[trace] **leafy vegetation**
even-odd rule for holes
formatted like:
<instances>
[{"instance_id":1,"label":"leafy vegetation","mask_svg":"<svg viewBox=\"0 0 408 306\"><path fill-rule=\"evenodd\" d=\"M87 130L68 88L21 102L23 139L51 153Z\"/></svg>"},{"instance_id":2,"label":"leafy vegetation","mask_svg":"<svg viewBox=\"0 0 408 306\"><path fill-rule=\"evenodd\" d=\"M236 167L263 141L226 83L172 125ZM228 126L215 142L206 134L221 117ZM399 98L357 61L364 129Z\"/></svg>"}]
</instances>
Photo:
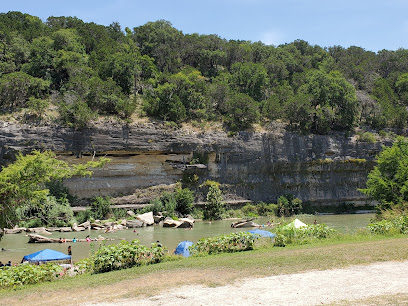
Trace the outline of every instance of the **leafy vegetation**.
<instances>
[{"instance_id":1,"label":"leafy vegetation","mask_svg":"<svg viewBox=\"0 0 408 306\"><path fill-rule=\"evenodd\" d=\"M336 230L330 228L325 224L316 224L303 226L299 228L295 228L293 223L278 226L275 231L277 235L275 239L275 246L285 246L288 244L303 244L310 243L315 240L319 240L328 238L332 236L336 233Z\"/></svg>"},{"instance_id":2,"label":"leafy vegetation","mask_svg":"<svg viewBox=\"0 0 408 306\"><path fill-rule=\"evenodd\" d=\"M206 198L207 200L204 207L203 215L204 219L209 220L213 220L222 219L222 217L225 207L223 201L221 190L219 188L219 183L211 181L207 181L204 185L207 185L209 189L208 190Z\"/></svg>"},{"instance_id":3,"label":"leafy vegetation","mask_svg":"<svg viewBox=\"0 0 408 306\"><path fill-rule=\"evenodd\" d=\"M371 198L379 202L378 208L380 212L386 210L406 211L408 207L407 205L408 201L408 140L402 137L398 137L391 147L384 147L383 149L377 158L377 164L369 174L366 184L367 188L359 190L361 191Z\"/></svg>"},{"instance_id":4,"label":"leafy vegetation","mask_svg":"<svg viewBox=\"0 0 408 306\"><path fill-rule=\"evenodd\" d=\"M64 275L63 268L56 264L49 263L47 264L37 265L27 264L9 267L5 266L0 268L0 288L6 288L10 287L15 288L23 285L36 284L42 282L48 281L52 281L62 277Z\"/></svg>"},{"instance_id":5,"label":"leafy vegetation","mask_svg":"<svg viewBox=\"0 0 408 306\"><path fill-rule=\"evenodd\" d=\"M277 203L278 206L277 211L277 215L279 216L283 216L288 217L297 214L301 213L302 209L302 201L299 199L294 197L293 195L287 194L288 195L283 195L278 198Z\"/></svg>"},{"instance_id":6,"label":"leafy vegetation","mask_svg":"<svg viewBox=\"0 0 408 306\"><path fill-rule=\"evenodd\" d=\"M200 124L205 121L222 121L232 135L239 130L251 128L254 123L266 123L278 119L286 122L292 128L300 131L324 134L336 130L349 130L357 125L381 129L387 127L408 127L408 66L406 62L406 50L371 52L355 46L347 48L336 46L325 48L300 40L276 46L239 40L227 40L215 35L185 34L173 27L170 22L163 20L147 23L139 27L122 29L118 22L107 26L84 22L76 17L49 17L44 23L37 17L17 12L0 13L0 39L2 50L0 61L0 110L8 114L24 109L37 120L51 120L46 111L51 106L58 111L59 123L79 129L89 126L99 116L116 116L127 121L136 113L179 124L188 121Z\"/></svg>"},{"instance_id":7,"label":"leafy vegetation","mask_svg":"<svg viewBox=\"0 0 408 306\"><path fill-rule=\"evenodd\" d=\"M166 248L153 243L151 248L141 245L138 240L133 240L132 242L122 241L118 244L106 245L101 245L98 250L92 253L90 257L83 260L77 264L79 272L85 273L102 273L114 270L118 270L148 264L157 263L163 260L166 252Z\"/></svg>"},{"instance_id":8,"label":"leafy vegetation","mask_svg":"<svg viewBox=\"0 0 408 306\"><path fill-rule=\"evenodd\" d=\"M72 216L68 211L66 198L58 200L49 196L50 192L45 184L71 177L74 175L89 176L92 174L91 168L101 167L110 160L102 158L98 161L70 166L65 162L57 159L54 153L47 151L43 153L34 150L32 153L26 155L18 154L15 162L3 168L0 174L0 227L12 227L17 224L22 215L29 218L34 217L42 219L45 223L49 224L63 217L68 223Z\"/></svg>"},{"instance_id":9,"label":"leafy vegetation","mask_svg":"<svg viewBox=\"0 0 408 306\"><path fill-rule=\"evenodd\" d=\"M236 232L234 233L227 234L214 237L203 238L189 248L192 254L206 253L207 254L214 254L226 252L235 252L251 250L254 248L255 241L260 237L248 232Z\"/></svg>"}]
</instances>

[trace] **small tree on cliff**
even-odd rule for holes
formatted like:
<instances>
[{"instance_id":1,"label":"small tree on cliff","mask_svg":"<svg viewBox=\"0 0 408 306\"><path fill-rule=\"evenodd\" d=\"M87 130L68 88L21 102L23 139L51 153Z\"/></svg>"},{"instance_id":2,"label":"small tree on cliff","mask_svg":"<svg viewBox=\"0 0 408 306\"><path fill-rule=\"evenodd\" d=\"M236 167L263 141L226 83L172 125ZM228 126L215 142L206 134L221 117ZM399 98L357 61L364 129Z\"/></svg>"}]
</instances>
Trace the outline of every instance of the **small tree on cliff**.
<instances>
[{"instance_id":1,"label":"small tree on cliff","mask_svg":"<svg viewBox=\"0 0 408 306\"><path fill-rule=\"evenodd\" d=\"M408 210L408 139L399 136L391 147L383 147L382 151L377 158L377 165L369 174L365 189L361 189L359 190L372 199L376 200L380 203L378 207L380 211L392 209L405 211Z\"/></svg>"},{"instance_id":2,"label":"small tree on cliff","mask_svg":"<svg viewBox=\"0 0 408 306\"><path fill-rule=\"evenodd\" d=\"M222 218L222 214L224 211L224 205L222 196L221 191L219 188L219 182L208 181L204 183L204 185L209 187L209 189L206 197L207 201L204 208L204 219L209 220L215 220L220 219Z\"/></svg>"},{"instance_id":3,"label":"small tree on cliff","mask_svg":"<svg viewBox=\"0 0 408 306\"><path fill-rule=\"evenodd\" d=\"M16 212L16 208L22 205L29 205L39 208L45 202L50 190L46 188L46 184L52 181L65 179L75 175L84 176L92 176L91 168L101 167L110 160L102 157L99 161L94 161L83 164L69 166L66 162L57 159L54 153L47 151L42 153L38 151L33 151L32 153L24 156L20 153L14 163L4 167L0 173L0 226L1 228L14 226L18 220Z\"/></svg>"}]
</instances>

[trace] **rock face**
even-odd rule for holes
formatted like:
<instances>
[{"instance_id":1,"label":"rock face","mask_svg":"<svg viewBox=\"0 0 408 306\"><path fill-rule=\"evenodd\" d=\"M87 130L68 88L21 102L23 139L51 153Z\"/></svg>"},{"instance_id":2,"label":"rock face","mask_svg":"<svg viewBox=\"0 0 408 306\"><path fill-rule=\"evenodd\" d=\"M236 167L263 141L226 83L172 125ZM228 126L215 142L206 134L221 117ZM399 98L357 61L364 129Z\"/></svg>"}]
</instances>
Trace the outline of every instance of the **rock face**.
<instances>
[{"instance_id":1,"label":"rock face","mask_svg":"<svg viewBox=\"0 0 408 306\"><path fill-rule=\"evenodd\" d=\"M389 140L372 144L357 141L354 137L346 137L344 132L328 136L316 135L298 135L279 128L272 128L270 132L242 132L233 137L229 137L223 132L194 132L182 130L166 130L151 123L131 126L114 124L106 124L96 128L80 131L54 126L38 127L0 122L0 163L5 164L12 161L17 151L29 152L34 149L51 150L59 154L60 158L71 163L91 161L93 154L112 158L112 162L102 169L96 169L92 178L73 178L65 181L66 186L78 197L91 197L97 195L122 195L131 194L135 189L165 184L172 184L182 179L198 177L198 184L208 179L217 181L225 185L223 192L254 201L274 202L280 195L290 193L306 202L321 204L351 202L364 202L365 198L357 189L364 187L367 175L374 165L373 160L380 151L382 145L390 145ZM189 165L195 155L202 156L204 161L196 165Z\"/></svg>"}]
</instances>

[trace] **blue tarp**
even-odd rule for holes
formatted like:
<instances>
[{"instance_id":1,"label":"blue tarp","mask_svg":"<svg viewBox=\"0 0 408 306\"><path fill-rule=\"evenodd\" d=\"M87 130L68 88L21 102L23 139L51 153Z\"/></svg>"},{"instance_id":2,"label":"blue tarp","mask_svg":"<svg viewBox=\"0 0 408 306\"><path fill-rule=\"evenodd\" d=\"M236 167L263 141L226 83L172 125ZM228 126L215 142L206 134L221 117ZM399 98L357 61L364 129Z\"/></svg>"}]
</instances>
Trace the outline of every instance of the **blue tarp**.
<instances>
[{"instance_id":1,"label":"blue tarp","mask_svg":"<svg viewBox=\"0 0 408 306\"><path fill-rule=\"evenodd\" d=\"M71 260L71 256L54 250L49 249L45 249L41 251L40 251L24 256L23 259L25 261L36 262L44 261L65 260Z\"/></svg>"},{"instance_id":2,"label":"blue tarp","mask_svg":"<svg viewBox=\"0 0 408 306\"><path fill-rule=\"evenodd\" d=\"M189 247L194 244L193 242L189 241L183 241L179 243L175 251L175 254L182 255L185 257L189 257L190 255Z\"/></svg>"},{"instance_id":3,"label":"blue tarp","mask_svg":"<svg viewBox=\"0 0 408 306\"><path fill-rule=\"evenodd\" d=\"M249 233L258 234L262 237L266 237L273 238L277 235L275 234L265 230L256 229L254 230L248 231Z\"/></svg>"}]
</instances>

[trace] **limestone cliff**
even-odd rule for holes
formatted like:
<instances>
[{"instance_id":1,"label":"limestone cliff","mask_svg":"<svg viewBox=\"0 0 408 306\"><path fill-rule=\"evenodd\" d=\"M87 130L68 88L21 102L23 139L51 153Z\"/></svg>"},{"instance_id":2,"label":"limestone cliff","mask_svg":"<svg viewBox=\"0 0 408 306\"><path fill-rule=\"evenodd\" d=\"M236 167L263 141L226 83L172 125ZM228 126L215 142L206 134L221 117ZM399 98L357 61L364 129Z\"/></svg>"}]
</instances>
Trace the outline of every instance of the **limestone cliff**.
<instances>
[{"instance_id":1,"label":"limestone cliff","mask_svg":"<svg viewBox=\"0 0 408 306\"><path fill-rule=\"evenodd\" d=\"M363 187L368 173L372 168L375 155L381 150L382 143L371 144L357 141L352 137L347 137L342 133L329 136L315 135L299 135L277 128L267 132L242 132L230 138L222 131L195 132L183 130L170 130L152 123L128 126L110 123L94 128L81 131L55 126L39 127L0 121L0 162L4 164L12 160L16 151L29 152L34 149L51 150L57 153L60 158L72 163L81 162L91 159L93 155L110 157L112 161L106 168L96 170L92 179L74 178L66 181L67 186L79 197L90 197L101 194L117 196L133 193L135 189L164 184L171 184L184 178L188 180L196 174L200 182L209 179L222 183L225 191L236 196L252 200L269 202L274 201L282 194L291 193L303 200L316 203L363 202L365 197L356 189ZM192 166L191 161L198 162L197 156L203 164Z\"/></svg>"}]
</instances>

